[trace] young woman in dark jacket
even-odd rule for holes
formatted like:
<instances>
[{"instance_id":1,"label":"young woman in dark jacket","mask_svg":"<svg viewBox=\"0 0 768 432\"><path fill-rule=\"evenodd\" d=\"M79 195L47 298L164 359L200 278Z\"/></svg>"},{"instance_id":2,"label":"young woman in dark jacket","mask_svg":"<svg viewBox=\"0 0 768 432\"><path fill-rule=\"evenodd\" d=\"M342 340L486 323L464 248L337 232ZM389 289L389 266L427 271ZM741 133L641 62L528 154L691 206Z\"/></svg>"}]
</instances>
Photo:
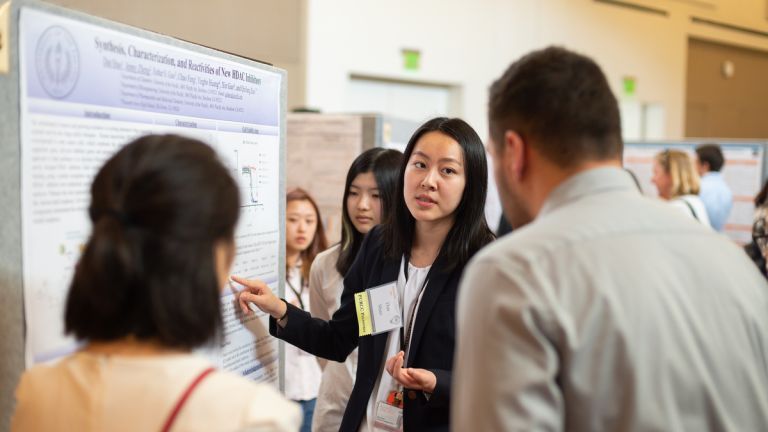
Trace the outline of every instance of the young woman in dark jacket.
<instances>
[{"instance_id":1,"label":"young woman in dark jacket","mask_svg":"<svg viewBox=\"0 0 768 432\"><path fill-rule=\"evenodd\" d=\"M339 430L349 432L382 430L445 431L449 429L451 389L455 337L457 289L465 263L481 248L494 239L483 216L487 186L487 166L483 144L474 130L461 119L436 118L427 122L416 131L406 148L398 182L398 196L392 219L368 234L354 263L345 276L340 308L329 321L320 320L278 298L262 282L232 277L246 288L239 295L240 306L246 314L251 302L270 315L270 333L312 354L332 360L343 361L355 347L359 348L358 366L355 384ZM388 332L369 336L360 336L354 294L383 285L390 285L397 288L403 326Z\"/></svg>"}]
</instances>

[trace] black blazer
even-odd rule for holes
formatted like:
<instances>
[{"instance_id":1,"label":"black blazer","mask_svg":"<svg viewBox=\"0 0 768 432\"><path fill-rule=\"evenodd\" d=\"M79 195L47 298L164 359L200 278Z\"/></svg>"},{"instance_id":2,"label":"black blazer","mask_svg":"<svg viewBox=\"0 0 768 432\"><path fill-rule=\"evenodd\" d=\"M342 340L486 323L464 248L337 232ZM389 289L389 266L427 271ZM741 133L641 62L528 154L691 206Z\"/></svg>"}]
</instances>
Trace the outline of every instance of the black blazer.
<instances>
[{"instance_id":1,"label":"black blazer","mask_svg":"<svg viewBox=\"0 0 768 432\"><path fill-rule=\"evenodd\" d=\"M377 227L367 235L353 264L345 277L340 307L330 321L313 318L306 312L289 304L286 328L279 327L274 318L270 318L270 333L316 356L340 362L345 360L355 347L359 347L356 380L340 428L341 432L357 432L365 415L367 406L379 373L383 368L387 334L358 337L358 326L353 298L354 294L385 283L390 283L398 279L402 259L391 259L384 256L381 228ZM404 431L449 431L451 385L455 339L457 290L463 266L446 272L439 256L432 266L427 284L416 316L407 367L428 369L437 376L437 384L428 401L421 391L404 390Z\"/></svg>"}]
</instances>

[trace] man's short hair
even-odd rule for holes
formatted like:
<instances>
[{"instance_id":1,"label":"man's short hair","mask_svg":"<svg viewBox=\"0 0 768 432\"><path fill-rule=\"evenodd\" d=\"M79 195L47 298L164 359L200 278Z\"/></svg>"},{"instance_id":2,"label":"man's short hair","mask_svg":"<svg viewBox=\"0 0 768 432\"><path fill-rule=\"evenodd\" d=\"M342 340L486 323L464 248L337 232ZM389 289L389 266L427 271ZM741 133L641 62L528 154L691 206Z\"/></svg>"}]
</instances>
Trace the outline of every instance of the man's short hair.
<instances>
[{"instance_id":1,"label":"man's short hair","mask_svg":"<svg viewBox=\"0 0 768 432\"><path fill-rule=\"evenodd\" d=\"M724 164L724 157L721 149L719 145L712 143L702 144L695 149L700 162L708 164L710 172L711 171L719 172Z\"/></svg>"},{"instance_id":2,"label":"man's short hair","mask_svg":"<svg viewBox=\"0 0 768 432\"><path fill-rule=\"evenodd\" d=\"M525 138L531 139L531 144L548 159L562 167L567 167L586 161L598 161L621 158L623 148L619 110L617 102L601 69L592 59L558 47L551 47L528 54L512 64L502 76L490 87L489 108L490 135L498 146L502 143L505 131L513 130Z\"/></svg>"}]
</instances>

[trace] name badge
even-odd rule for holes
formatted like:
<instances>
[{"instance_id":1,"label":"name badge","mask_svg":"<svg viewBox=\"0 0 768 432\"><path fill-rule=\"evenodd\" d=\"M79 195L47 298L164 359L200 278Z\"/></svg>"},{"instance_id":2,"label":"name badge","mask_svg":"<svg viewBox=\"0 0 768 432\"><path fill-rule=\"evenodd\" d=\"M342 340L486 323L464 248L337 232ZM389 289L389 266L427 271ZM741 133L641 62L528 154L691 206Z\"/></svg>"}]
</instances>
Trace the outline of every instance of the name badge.
<instances>
[{"instance_id":1,"label":"name badge","mask_svg":"<svg viewBox=\"0 0 768 432\"><path fill-rule=\"evenodd\" d=\"M395 282L367 289L363 292L355 294L355 304L357 315L359 331L359 336L374 335L387 332L402 327L402 315L398 290Z\"/></svg>"},{"instance_id":2,"label":"name badge","mask_svg":"<svg viewBox=\"0 0 768 432\"><path fill-rule=\"evenodd\" d=\"M379 431L398 432L403 430L402 426L403 408L388 404L385 402L381 401L377 403L374 425L374 431Z\"/></svg>"}]
</instances>

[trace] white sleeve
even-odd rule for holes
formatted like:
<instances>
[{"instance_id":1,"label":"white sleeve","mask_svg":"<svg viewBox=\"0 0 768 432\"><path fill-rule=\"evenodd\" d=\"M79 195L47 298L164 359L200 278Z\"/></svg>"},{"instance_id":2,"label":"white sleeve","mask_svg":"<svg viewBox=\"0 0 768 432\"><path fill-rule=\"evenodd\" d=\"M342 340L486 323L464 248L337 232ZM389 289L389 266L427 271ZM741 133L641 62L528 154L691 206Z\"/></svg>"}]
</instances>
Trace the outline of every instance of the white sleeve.
<instances>
[{"instance_id":1,"label":"white sleeve","mask_svg":"<svg viewBox=\"0 0 768 432\"><path fill-rule=\"evenodd\" d=\"M313 317L329 321L331 317L329 313L329 308L325 298L324 288L325 284L325 266L329 256L325 255L315 259L310 269L309 282L309 312ZM324 370L327 364L327 360L320 357L316 357L319 367Z\"/></svg>"},{"instance_id":2,"label":"white sleeve","mask_svg":"<svg viewBox=\"0 0 768 432\"><path fill-rule=\"evenodd\" d=\"M328 256L326 255L314 260L310 270L309 281L309 294L310 298L309 305L309 311L313 317L322 319L327 321L331 318L329 314L328 307L323 290L325 285L325 268Z\"/></svg>"},{"instance_id":3,"label":"white sleeve","mask_svg":"<svg viewBox=\"0 0 768 432\"><path fill-rule=\"evenodd\" d=\"M514 430L559 431L563 429L564 405L562 393L556 381L559 369L559 360L556 347L548 335L557 334L553 319L544 304L543 297L537 290L537 282L528 267L505 265L503 269L498 264L483 260L472 263L466 270L460 287L457 323L458 337L454 370L454 386L452 402L452 430L464 431L479 430Z\"/></svg>"},{"instance_id":4,"label":"white sleeve","mask_svg":"<svg viewBox=\"0 0 768 432\"><path fill-rule=\"evenodd\" d=\"M674 208L691 218L695 218L694 214L688 204L681 198L677 198L669 201L669 204Z\"/></svg>"}]
</instances>

